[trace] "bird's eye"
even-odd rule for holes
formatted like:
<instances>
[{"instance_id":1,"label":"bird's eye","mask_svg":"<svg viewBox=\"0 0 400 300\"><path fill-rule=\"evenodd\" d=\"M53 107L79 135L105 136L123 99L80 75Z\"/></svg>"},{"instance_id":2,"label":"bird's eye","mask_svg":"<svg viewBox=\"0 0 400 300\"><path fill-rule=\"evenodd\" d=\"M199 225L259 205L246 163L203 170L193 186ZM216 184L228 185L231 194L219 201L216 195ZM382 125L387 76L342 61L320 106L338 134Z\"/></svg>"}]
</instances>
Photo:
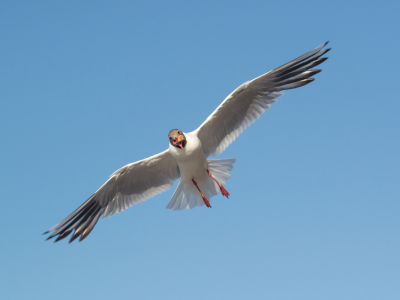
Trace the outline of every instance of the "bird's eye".
<instances>
[{"instance_id":1,"label":"bird's eye","mask_svg":"<svg viewBox=\"0 0 400 300\"><path fill-rule=\"evenodd\" d=\"M179 130L178 133L180 136L182 134Z\"/></svg>"}]
</instances>

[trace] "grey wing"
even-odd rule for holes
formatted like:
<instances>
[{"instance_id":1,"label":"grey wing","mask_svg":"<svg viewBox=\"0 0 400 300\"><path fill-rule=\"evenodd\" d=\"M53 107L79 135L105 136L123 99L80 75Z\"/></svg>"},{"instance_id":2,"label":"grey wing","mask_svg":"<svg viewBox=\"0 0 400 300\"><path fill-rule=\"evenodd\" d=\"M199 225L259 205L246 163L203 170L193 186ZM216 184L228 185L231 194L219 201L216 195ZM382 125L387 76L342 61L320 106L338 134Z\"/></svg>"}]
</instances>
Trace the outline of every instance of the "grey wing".
<instances>
[{"instance_id":1,"label":"grey wing","mask_svg":"<svg viewBox=\"0 0 400 300\"><path fill-rule=\"evenodd\" d=\"M326 43L303 55L263 75L241 85L223 101L220 105L195 132L201 141L204 152L207 157L211 155L215 156L221 153L252 123L260 117L263 112L283 94L282 90L292 89L306 85L314 80L312 76L320 72L322 70L309 70L325 61L327 58L320 57L331 49L323 49L327 43Z\"/></svg>"},{"instance_id":2,"label":"grey wing","mask_svg":"<svg viewBox=\"0 0 400 300\"><path fill-rule=\"evenodd\" d=\"M112 174L106 183L97 190L92 196L70 215L65 219L47 231L46 233L54 231L49 237L49 239L58 235L56 241L63 239L73 231L75 231L71 238L70 242L80 236L80 241L86 238L96 224L100 217L104 218L124 210L135 204L139 203L169 189L173 185L173 181L181 177L177 163L168 150L161 153L140 161L126 165Z\"/></svg>"}]
</instances>

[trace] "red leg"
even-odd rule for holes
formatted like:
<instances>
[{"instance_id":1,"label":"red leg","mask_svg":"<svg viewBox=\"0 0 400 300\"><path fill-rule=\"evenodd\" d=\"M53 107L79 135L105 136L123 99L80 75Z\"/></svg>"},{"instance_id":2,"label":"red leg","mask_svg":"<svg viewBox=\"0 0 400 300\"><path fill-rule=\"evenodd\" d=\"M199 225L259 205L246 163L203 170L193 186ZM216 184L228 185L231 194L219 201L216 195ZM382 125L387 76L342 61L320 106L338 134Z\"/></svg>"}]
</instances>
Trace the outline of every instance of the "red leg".
<instances>
[{"instance_id":1,"label":"red leg","mask_svg":"<svg viewBox=\"0 0 400 300\"><path fill-rule=\"evenodd\" d=\"M199 191L200 192L204 202L205 203L207 207L211 208L211 206L209 202L199 188L196 182L196 180L195 182L193 178L192 181Z\"/></svg>"},{"instance_id":2,"label":"red leg","mask_svg":"<svg viewBox=\"0 0 400 300\"><path fill-rule=\"evenodd\" d=\"M227 197L228 198L229 198L229 194L230 195L226 189L215 179L209 171L208 169L207 171L208 175L217 183L221 191L222 195Z\"/></svg>"}]
</instances>

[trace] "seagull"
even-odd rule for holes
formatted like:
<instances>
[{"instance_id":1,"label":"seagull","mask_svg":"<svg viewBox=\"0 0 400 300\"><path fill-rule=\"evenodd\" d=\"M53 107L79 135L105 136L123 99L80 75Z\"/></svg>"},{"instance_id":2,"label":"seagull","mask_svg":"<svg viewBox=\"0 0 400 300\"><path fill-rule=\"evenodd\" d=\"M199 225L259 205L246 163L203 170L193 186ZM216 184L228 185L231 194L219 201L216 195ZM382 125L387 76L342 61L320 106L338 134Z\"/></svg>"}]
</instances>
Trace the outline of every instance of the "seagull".
<instances>
[{"instance_id":1,"label":"seagull","mask_svg":"<svg viewBox=\"0 0 400 300\"><path fill-rule=\"evenodd\" d=\"M133 205L148 199L171 188L175 180L181 179L175 191L166 208L173 210L191 209L197 206L205 206L211 208L210 198L220 192L224 197L229 197L229 193L225 188L226 182L229 178L235 159L206 159L210 156L216 156L220 154L251 124L256 120L283 94L283 90L292 89L307 85L314 80L313 76L322 70L309 70L324 62L328 57L321 57L331 49L324 49L326 43L271 71L241 85L230 94L196 131L186 133L178 129L169 130L169 148L163 152L145 159L129 164L114 172L106 182L85 202L65 219L44 233L52 232L48 239L58 236L55 242L63 239L73 232L70 243L77 238L81 241L89 235L100 217L105 218L125 210Z\"/></svg>"}]
</instances>

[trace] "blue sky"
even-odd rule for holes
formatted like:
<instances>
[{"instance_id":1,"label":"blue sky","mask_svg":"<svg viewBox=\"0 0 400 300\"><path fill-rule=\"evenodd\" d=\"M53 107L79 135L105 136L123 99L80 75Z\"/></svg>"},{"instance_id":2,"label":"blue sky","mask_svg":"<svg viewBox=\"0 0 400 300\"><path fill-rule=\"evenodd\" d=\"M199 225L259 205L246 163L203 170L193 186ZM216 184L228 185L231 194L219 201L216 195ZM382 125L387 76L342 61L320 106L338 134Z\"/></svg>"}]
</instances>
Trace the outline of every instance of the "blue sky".
<instances>
[{"instance_id":1,"label":"blue sky","mask_svg":"<svg viewBox=\"0 0 400 300\"><path fill-rule=\"evenodd\" d=\"M0 139L2 196L0 280L3 299L258 299L400 299L400 261L399 181L400 158L399 86L400 4L395 1L149 1L71 1L67 3L36 1L2 1L0 5ZM162 151L168 147L167 132L174 127L187 132L196 129L224 98L238 86L328 41L332 49L315 81L306 87L289 91L219 157L237 159L227 189L231 195L229 200L219 196L212 199L212 209L196 208L190 211L172 212L165 208L175 188L98 223L91 235L83 243L45 242L43 232L60 221L80 205L118 168Z\"/></svg>"}]
</instances>

